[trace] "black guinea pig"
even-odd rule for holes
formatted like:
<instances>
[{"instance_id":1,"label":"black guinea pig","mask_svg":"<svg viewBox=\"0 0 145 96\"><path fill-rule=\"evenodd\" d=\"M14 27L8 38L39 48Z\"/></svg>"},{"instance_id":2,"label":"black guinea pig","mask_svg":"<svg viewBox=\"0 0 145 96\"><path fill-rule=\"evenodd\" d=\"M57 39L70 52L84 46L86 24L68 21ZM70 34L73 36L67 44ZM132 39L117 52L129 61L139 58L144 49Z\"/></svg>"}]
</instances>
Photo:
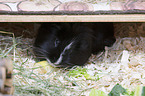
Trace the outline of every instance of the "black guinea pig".
<instances>
[{"instance_id":1,"label":"black guinea pig","mask_svg":"<svg viewBox=\"0 0 145 96\"><path fill-rule=\"evenodd\" d=\"M87 61L91 54L96 54L104 49L105 46L111 46L115 41L114 32L113 23L42 23L42 24L39 29L38 32L36 39L34 43L34 47L33 49L34 53L39 60L46 60L51 64L52 64L57 67L69 67L69 68L77 65L78 66L83 66Z\"/></svg>"}]
</instances>

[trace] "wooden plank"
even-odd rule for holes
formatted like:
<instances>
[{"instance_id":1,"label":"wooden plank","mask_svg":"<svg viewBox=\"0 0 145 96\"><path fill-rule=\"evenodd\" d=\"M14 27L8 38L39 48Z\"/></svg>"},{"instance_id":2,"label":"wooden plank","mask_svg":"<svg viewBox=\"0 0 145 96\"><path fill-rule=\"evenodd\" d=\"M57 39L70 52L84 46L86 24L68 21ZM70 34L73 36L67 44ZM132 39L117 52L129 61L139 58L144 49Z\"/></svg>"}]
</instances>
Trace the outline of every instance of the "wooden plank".
<instances>
[{"instance_id":1,"label":"wooden plank","mask_svg":"<svg viewBox=\"0 0 145 96\"><path fill-rule=\"evenodd\" d=\"M0 22L145 22L145 14L126 14L124 15L0 15Z\"/></svg>"}]
</instances>

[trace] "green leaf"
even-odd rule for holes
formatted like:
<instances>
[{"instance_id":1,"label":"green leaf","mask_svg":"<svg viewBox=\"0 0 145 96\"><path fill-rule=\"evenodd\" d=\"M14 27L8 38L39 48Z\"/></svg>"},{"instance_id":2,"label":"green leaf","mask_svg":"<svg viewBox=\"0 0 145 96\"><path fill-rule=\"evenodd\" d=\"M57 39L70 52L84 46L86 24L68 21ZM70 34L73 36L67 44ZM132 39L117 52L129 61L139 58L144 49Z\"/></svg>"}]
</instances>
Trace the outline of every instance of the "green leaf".
<instances>
[{"instance_id":1,"label":"green leaf","mask_svg":"<svg viewBox=\"0 0 145 96\"><path fill-rule=\"evenodd\" d=\"M121 93L123 95L127 93L126 89L124 89L121 85L117 84L112 88L112 89L110 93L107 95L112 96L120 96Z\"/></svg>"},{"instance_id":2,"label":"green leaf","mask_svg":"<svg viewBox=\"0 0 145 96\"><path fill-rule=\"evenodd\" d=\"M109 96L107 94L102 91L96 89L92 89L89 95L90 96Z\"/></svg>"},{"instance_id":3,"label":"green leaf","mask_svg":"<svg viewBox=\"0 0 145 96\"><path fill-rule=\"evenodd\" d=\"M140 86L138 85L135 90L135 95L133 96L145 96L145 86Z\"/></svg>"},{"instance_id":4,"label":"green leaf","mask_svg":"<svg viewBox=\"0 0 145 96\"><path fill-rule=\"evenodd\" d=\"M69 76L75 77L76 78L85 76L84 77L88 80L98 80L99 77L93 76L92 76L89 74L87 72L88 69L87 68L83 68L79 67L75 69L70 71L68 75Z\"/></svg>"},{"instance_id":5,"label":"green leaf","mask_svg":"<svg viewBox=\"0 0 145 96\"><path fill-rule=\"evenodd\" d=\"M126 96L134 96L135 92L136 91L134 91L127 89L126 88L127 92L125 95Z\"/></svg>"}]
</instances>

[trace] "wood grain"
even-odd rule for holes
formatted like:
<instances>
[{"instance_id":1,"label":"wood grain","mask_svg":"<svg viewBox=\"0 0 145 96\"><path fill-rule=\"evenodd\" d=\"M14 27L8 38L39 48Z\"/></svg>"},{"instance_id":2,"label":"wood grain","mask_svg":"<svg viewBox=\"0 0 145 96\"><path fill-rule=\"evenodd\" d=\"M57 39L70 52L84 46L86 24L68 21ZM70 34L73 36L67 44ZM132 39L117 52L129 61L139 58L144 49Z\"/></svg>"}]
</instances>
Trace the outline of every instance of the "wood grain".
<instances>
[{"instance_id":1,"label":"wood grain","mask_svg":"<svg viewBox=\"0 0 145 96\"><path fill-rule=\"evenodd\" d=\"M145 22L145 14L126 14L124 15L0 15L0 22Z\"/></svg>"}]
</instances>

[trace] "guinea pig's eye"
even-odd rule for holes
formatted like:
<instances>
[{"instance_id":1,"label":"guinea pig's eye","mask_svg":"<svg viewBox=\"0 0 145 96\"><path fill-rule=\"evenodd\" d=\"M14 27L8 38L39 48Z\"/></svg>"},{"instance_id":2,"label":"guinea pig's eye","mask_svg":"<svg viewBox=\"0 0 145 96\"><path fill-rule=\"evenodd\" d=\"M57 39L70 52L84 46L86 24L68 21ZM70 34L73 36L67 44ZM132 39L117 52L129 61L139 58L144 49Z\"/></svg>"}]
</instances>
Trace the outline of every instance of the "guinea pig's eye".
<instances>
[{"instance_id":1,"label":"guinea pig's eye","mask_svg":"<svg viewBox=\"0 0 145 96\"><path fill-rule=\"evenodd\" d=\"M54 43L55 45L56 48L60 42L57 38Z\"/></svg>"}]
</instances>

